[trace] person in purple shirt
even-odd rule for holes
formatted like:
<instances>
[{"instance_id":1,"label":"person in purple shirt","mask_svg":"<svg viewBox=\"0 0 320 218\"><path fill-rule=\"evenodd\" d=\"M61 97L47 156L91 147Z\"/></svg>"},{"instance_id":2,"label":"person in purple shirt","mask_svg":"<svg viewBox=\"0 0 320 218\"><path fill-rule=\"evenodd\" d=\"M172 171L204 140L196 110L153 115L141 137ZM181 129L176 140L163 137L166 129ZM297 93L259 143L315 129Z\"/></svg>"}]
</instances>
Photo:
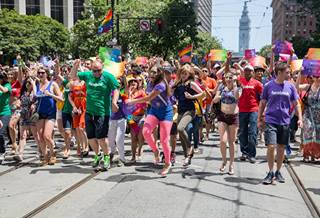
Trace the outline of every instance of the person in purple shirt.
<instances>
[{"instance_id":1,"label":"person in purple shirt","mask_svg":"<svg viewBox=\"0 0 320 218\"><path fill-rule=\"evenodd\" d=\"M290 72L290 67L285 63L278 63L275 68L276 78L265 85L260 103L258 117L258 126L262 126L262 114L266 108L265 119L266 124L265 135L265 143L268 148L267 153L267 158L269 169L269 171L262 184L272 184L274 177L279 183L284 183L285 180L281 174L280 171L284 158L285 145L289 143L290 131L290 110L292 103L296 108L299 115L298 125L302 129L302 117L300 105L298 103L299 96L295 87L293 84L286 80ZM277 160L276 173L273 172L274 164L274 151L277 144Z\"/></svg>"}]
</instances>

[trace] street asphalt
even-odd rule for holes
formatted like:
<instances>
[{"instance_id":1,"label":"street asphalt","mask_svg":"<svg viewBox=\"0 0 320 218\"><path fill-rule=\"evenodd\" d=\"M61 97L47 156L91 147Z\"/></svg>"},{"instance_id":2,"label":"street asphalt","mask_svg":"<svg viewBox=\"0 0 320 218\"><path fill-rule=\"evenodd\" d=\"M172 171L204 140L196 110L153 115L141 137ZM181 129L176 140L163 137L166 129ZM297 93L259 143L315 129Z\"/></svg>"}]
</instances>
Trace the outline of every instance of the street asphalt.
<instances>
[{"instance_id":1,"label":"street asphalt","mask_svg":"<svg viewBox=\"0 0 320 218\"><path fill-rule=\"evenodd\" d=\"M192 165L186 169L182 167L183 158L180 145L178 150L177 162L166 178L161 178L159 174L161 167L152 165L152 154L148 146L144 146L143 160L135 165L123 167L114 166L107 172L101 172L38 213L35 217L126 217L130 218L185 217L241 217L245 218L252 217L290 217L295 218L312 217L302 197L285 168L281 169L287 183L281 184L277 183L267 186L260 183L266 175L267 165L265 158L266 148L260 144L257 149L257 163L241 162L237 159L234 166L236 175L220 174L219 169L221 163L218 134L211 134L209 140L200 146L200 151L192 160ZM35 161L3 175L1 173L13 167L15 163L9 159L0 167L0 218L22 217L94 172L90 165L92 158L86 158L82 160L75 155L75 151L72 151L73 155L67 160L58 159L58 163L53 166L39 167ZM303 164L296 156L292 164L316 204L320 207L320 191L319 187L320 175L320 164ZM34 144L31 140L27 147L25 163L37 153ZM130 139L126 138L126 151L130 151ZM241 154L237 144L237 157Z\"/></svg>"}]
</instances>

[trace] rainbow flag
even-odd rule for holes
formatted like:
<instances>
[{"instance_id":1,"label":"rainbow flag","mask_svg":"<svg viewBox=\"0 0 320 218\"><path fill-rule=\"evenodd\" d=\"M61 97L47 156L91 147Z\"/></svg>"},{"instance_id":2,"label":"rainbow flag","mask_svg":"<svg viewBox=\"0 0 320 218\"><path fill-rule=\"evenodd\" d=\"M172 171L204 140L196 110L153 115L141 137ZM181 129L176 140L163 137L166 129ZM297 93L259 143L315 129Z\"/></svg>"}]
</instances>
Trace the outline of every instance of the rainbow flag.
<instances>
[{"instance_id":1,"label":"rainbow flag","mask_svg":"<svg viewBox=\"0 0 320 218\"><path fill-rule=\"evenodd\" d=\"M290 65L292 72L300 70L302 66L303 60L301 59L297 59L299 60L292 60L291 63L291 67Z\"/></svg>"},{"instance_id":2,"label":"rainbow flag","mask_svg":"<svg viewBox=\"0 0 320 218\"><path fill-rule=\"evenodd\" d=\"M320 48L309 48L307 55L308 59L313 60L320 60Z\"/></svg>"},{"instance_id":3,"label":"rainbow flag","mask_svg":"<svg viewBox=\"0 0 320 218\"><path fill-rule=\"evenodd\" d=\"M278 40L275 42L275 46L274 50L275 54L288 54L290 55L293 49L293 44L287 41L282 41Z\"/></svg>"},{"instance_id":4,"label":"rainbow flag","mask_svg":"<svg viewBox=\"0 0 320 218\"><path fill-rule=\"evenodd\" d=\"M209 57L211 61L226 61L227 59L227 51L225 50L220 50L214 49L210 51Z\"/></svg>"},{"instance_id":5,"label":"rainbow flag","mask_svg":"<svg viewBox=\"0 0 320 218\"><path fill-rule=\"evenodd\" d=\"M281 54L280 52L279 56L279 60L282 62L287 62L289 60L290 56L291 55L285 54ZM293 54L292 59L293 60L298 60L298 58L296 54Z\"/></svg>"},{"instance_id":6,"label":"rainbow flag","mask_svg":"<svg viewBox=\"0 0 320 218\"><path fill-rule=\"evenodd\" d=\"M104 19L98 29L98 34L106 33L107 32L112 28L113 24L112 14L113 14L112 10L110 9L107 13Z\"/></svg>"},{"instance_id":7,"label":"rainbow flag","mask_svg":"<svg viewBox=\"0 0 320 218\"><path fill-rule=\"evenodd\" d=\"M177 53L179 53L179 56L180 58L184 56L191 56L192 50L192 44L189 45Z\"/></svg>"},{"instance_id":8,"label":"rainbow flag","mask_svg":"<svg viewBox=\"0 0 320 218\"><path fill-rule=\"evenodd\" d=\"M99 56L102 61L103 61L104 65L104 70L105 70L112 74L117 78L123 75L125 70L125 67L123 62L121 62L120 56L121 51L119 49L113 48L100 47L99 50Z\"/></svg>"}]
</instances>

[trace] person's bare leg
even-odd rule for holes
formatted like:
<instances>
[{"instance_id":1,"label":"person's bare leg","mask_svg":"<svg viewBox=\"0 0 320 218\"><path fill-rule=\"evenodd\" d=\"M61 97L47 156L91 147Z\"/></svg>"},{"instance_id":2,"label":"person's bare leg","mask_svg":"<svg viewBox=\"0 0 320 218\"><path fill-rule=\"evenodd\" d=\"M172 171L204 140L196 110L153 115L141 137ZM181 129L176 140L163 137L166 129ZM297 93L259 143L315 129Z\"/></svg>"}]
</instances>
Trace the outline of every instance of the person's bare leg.
<instances>
[{"instance_id":1,"label":"person's bare leg","mask_svg":"<svg viewBox=\"0 0 320 218\"><path fill-rule=\"evenodd\" d=\"M220 170L220 171L224 171L226 163L227 163L226 152L227 135L227 125L225 123L221 122L220 121L218 125L219 127L220 143L220 149L222 160L222 164Z\"/></svg>"},{"instance_id":2,"label":"person's bare leg","mask_svg":"<svg viewBox=\"0 0 320 218\"><path fill-rule=\"evenodd\" d=\"M88 139L89 145L90 145L92 149L95 153L97 155L100 153L98 141L95 137L94 139Z\"/></svg>"},{"instance_id":3,"label":"person's bare leg","mask_svg":"<svg viewBox=\"0 0 320 218\"><path fill-rule=\"evenodd\" d=\"M281 171L279 170L281 169L284 159L285 146L283 145L278 145L277 148L277 157L276 155L277 161L277 171Z\"/></svg>"},{"instance_id":4,"label":"person's bare leg","mask_svg":"<svg viewBox=\"0 0 320 218\"><path fill-rule=\"evenodd\" d=\"M235 125L232 125L230 126L229 127L228 141L229 145L229 154L230 158L229 167L229 173L232 174L233 174L233 166L235 155L235 142L237 134L237 129L239 128Z\"/></svg>"},{"instance_id":5,"label":"person's bare leg","mask_svg":"<svg viewBox=\"0 0 320 218\"><path fill-rule=\"evenodd\" d=\"M274 164L275 158L274 154L275 148L276 145L268 145L267 152L267 159L268 163L269 171L273 171Z\"/></svg>"}]
</instances>

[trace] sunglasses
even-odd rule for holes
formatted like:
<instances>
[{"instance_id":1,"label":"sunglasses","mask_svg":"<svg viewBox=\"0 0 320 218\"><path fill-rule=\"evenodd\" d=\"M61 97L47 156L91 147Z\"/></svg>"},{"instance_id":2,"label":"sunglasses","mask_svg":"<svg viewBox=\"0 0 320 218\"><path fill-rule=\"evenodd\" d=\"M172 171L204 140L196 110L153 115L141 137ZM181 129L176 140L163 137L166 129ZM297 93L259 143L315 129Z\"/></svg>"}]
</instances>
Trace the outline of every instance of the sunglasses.
<instances>
[{"instance_id":1,"label":"sunglasses","mask_svg":"<svg viewBox=\"0 0 320 218\"><path fill-rule=\"evenodd\" d=\"M234 78L232 77L226 77L226 79L228 79L232 80Z\"/></svg>"},{"instance_id":2,"label":"sunglasses","mask_svg":"<svg viewBox=\"0 0 320 218\"><path fill-rule=\"evenodd\" d=\"M38 74L39 75L45 74L47 72L43 71L39 71Z\"/></svg>"},{"instance_id":3,"label":"sunglasses","mask_svg":"<svg viewBox=\"0 0 320 218\"><path fill-rule=\"evenodd\" d=\"M204 72L208 72L208 70L201 70Z\"/></svg>"},{"instance_id":4,"label":"sunglasses","mask_svg":"<svg viewBox=\"0 0 320 218\"><path fill-rule=\"evenodd\" d=\"M93 73L100 73L101 71L101 69L96 69L98 70L93 70Z\"/></svg>"}]
</instances>

